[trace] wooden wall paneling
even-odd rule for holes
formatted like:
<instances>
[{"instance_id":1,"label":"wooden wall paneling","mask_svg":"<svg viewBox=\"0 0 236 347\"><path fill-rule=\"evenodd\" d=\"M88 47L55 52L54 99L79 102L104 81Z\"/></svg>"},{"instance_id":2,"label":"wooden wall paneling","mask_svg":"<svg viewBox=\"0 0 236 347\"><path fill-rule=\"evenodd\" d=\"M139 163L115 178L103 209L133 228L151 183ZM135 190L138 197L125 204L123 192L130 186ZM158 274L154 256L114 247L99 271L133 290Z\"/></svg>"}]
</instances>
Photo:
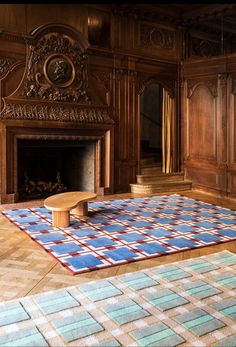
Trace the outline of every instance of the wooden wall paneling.
<instances>
[{"instance_id":1,"label":"wooden wall paneling","mask_svg":"<svg viewBox=\"0 0 236 347\"><path fill-rule=\"evenodd\" d=\"M231 91L231 81L228 77L229 68L228 57L219 57L215 58L197 60L184 64L185 86L185 94L182 99L185 108L184 117L184 127L188 133L191 128L191 117L195 112L196 120L195 125L198 129L198 122L204 113L209 117L213 117L211 122L203 124L200 132L198 144L191 140L191 131L185 136L184 144L185 150L185 165L186 177L193 180L193 187L221 195L230 195L232 191L232 184L233 180L231 175L235 168L231 165L232 159L233 142L234 133L233 122L234 106L233 95ZM202 94L199 94L192 106L191 94L193 94L199 81L212 92L210 93L202 90ZM205 131L206 143L202 138ZM208 147L204 144L208 143ZM191 80L195 81L194 84ZM196 174L197 170L199 174ZM213 73L215 67L215 72Z\"/></svg>"},{"instance_id":2,"label":"wooden wall paneling","mask_svg":"<svg viewBox=\"0 0 236 347\"><path fill-rule=\"evenodd\" d=\"M227 92L228 88L227 87L228 81L226 72L223 74L218 74L218 93L217 97L218 101L217 110L217 127L216 131L217 141L217 181L216 183L218 187L220 195L227 195L227 167L228 169L227 160L228 160L227 153L227 109L228 111L227 104Z\"/></svg>"},{"instance_id":3,"label":"wooden wall paneling","mask_svg":"<svg viewBox=\"0 0 236 347\"><path fill-rule=\"evenodd\" d=\"M187 178L193 181L193 186L197 187L198 186L207 188L211 190L218 190L216 181L217 171L217 118L218 114L217 103L217 79L212 77L205 79L187 80L186 111L186 116L185 126L187 126L186 133L187 137L185 141L186 149L185 168L186 172L185 174Z\"/></svg>"},{"instance_id":4,"label":"wooden wall paneling","mask_svg":"<svg viewBox=\"0 0 236 347\"><path fill-rule=\"evenodd\" d=\"M22 33L26 33L27 31L26 7L26 5L24 4L0 4L0 28L4 30L5 31Z\"/></svg>"},{"instance_id":5,"label":"wooden wall paneling","mask_svg":"<svg viewBox=\"0 0 236 347\"><path fill-rule=\"evenodd\" d=\"M227 184L227 192L229 197L236 198L236 116L235 118L236 111L236 74L232 73L229 77L228 100L228 118L229 116L228 123L228 164L227 162L228 167Z\"/></svg>"},{"instance_id":6,"label":"wooden wall paneling","mask_svg":"<svg viewBox=\"0 0 236 347\"><path fill-rule=\"evenodd\" d=\"M83 4L26 4L26 14L27 32L29 33L38 27L45 24L50 23L61 23L69 25L75 29L80 32L87 38L88 36L88 18L87 7Z\"/></svg>"}]
</instances>

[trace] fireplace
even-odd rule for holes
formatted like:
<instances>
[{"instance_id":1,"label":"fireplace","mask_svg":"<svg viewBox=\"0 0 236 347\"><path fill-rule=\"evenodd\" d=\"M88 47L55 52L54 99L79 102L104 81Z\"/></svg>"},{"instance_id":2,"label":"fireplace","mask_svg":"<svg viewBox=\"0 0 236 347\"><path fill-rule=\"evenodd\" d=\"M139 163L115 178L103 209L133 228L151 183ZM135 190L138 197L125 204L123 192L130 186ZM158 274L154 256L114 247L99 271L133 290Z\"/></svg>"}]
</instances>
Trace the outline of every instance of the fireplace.
<instances>
[{"instance_id":1,"label":"fireplace","mask_svg":"<svg viewBox=\"0 0 236 347\"><path fill-rule=\"evenodd\" d=\"M90 62L87 50L89 46L87 39L79 32L66 25L52 23L37 28L29 35L26 41L26 60L24 66L16 63L15 68L23 72L23 76L19 81L19 85L13 90L11 84L14 79L14 68L9 69L9 74L1 82L1 91L14 90L10 95L4 95L1 100L0 125L0 195L1 203L11 203L38 198L43 198L49 195L63 191L90 191L99 195L110 194L114 192L113 181L114 169L114 111L108 104L109 100L106 89L95 80L96 70L91 74L89 67Z\"/></svg>"},{"instance_id":2,"label":"fireplace","mask_svg":"<svg viewBox=\"0 0 236 347\"><path fill-rule=\"evenodd\" d=\"M44 198L50 195L67 191L86 191L95 192L95 155L96 141L50 140L18 140L18 186L19 200L30 200L36 198Z\"/></svg>"},{"instance_id":3,"label":"fireplace","mask_svg":"<svg viewBox=\"0 0 236 347\"><path fill-rule=\"evenodd\" d=\"M88 191L103 195L113 193L113 129L109 125L94 124L92 128L87 124L81 125L79 124L63 123L63 127L50 128L47 122L43 123L45 127L41 127L42 123L37 121L27 122L22 127L22 122L16 121L8 121L2 122L1 135L1 174L0 178L1 188L1 203L10 203L35 199L41 199L58 192L63 191ZM46 185L61 183L61 190L40 189L42 182ZM26 192L25 187L26 183L32 192ZM34 184L38 185L38 189L31 189Z\"/></svg>"}]
</instances>

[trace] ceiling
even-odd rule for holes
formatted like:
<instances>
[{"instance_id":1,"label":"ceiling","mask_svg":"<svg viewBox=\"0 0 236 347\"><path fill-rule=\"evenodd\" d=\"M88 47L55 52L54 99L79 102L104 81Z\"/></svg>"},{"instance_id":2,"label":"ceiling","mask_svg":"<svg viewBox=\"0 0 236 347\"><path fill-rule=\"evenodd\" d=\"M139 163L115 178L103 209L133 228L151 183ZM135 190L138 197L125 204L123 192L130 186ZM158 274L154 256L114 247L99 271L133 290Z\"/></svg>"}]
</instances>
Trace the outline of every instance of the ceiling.
<instances>
[{"instance_id":1,"label":"ceiling","mask_svg":"<svg viewBox=\"0 0 236 347\"><path fill-rule=\"evenodd\" d=\"M227 35L236 35L236 4L162 4L156 4L129 4L113 5L113 10L125 13L126 15L139 17L140 19L174 24L175 25L190 29L194 29L218 35L223 31Z\"/></svg>"}]
</instances>

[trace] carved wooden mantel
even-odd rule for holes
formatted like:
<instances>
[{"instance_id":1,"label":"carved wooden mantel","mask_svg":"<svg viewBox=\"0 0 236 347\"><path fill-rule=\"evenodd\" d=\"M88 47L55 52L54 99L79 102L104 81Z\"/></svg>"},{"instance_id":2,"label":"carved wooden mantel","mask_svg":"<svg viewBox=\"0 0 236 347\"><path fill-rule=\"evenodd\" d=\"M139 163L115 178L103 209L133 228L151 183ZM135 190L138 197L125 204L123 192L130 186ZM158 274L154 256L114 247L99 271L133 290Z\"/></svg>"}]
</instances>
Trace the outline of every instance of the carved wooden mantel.
<instances>
[{"instance_id":1,"label":"carved wooden mantel","mask_svg":"<svg viewBox=\"0 0 236 347\"><path fill-rule=\"evenodd\" d=\"M24 75L19 85L11 95L3 97L3 108L0 114L1 153L1 203L17 202L18 198L17 175L18 166L17 159L18 140L22 139L58 139L65 138L73 140L96 140L96 165L95 189L98 194L113 193L113 130L114 122L111 116L112 112L107 105L99 101L94 89L89 80L89 61L86 52L89 45L87 41L81 34L69 26L56 24L50 24L40 27L32 32L32 36L27 42L26 59Z\"/></svg>"}]
</instances>

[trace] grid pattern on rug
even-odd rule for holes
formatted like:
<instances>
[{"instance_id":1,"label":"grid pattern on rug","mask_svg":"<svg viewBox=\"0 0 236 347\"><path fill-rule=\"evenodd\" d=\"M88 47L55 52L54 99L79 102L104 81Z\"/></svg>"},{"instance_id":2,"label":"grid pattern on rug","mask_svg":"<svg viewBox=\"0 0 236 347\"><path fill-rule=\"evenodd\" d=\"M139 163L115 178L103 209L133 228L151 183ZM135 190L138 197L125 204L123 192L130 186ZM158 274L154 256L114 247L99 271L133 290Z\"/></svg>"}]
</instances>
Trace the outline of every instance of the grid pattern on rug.
<instances>
[{"instance_id":1,"label":"grid pattern on rug","mask_svg":"<svg viewBox=\"0 0 236 347\"><path fill-rule=\"evenodd\" d=\"M236 346L236 255L227 250L206 256L163 265L144 270L66 288L54 291L37 294L15 300L0 303L0 346L29 346L33 347L50 346L101 346L105 347L124 346L210 346L214 347L227 346Z\"/></svg>"},{"instance_id":2,"label":"grid pattern on rug","mask_svg":"<svg viewBox=\"0 0 236 347\"><path fill-rule=\"evenodd\" d=\"M112 200L100 202L89 202L89 216L79 218L72 215L70 226L63 228L53 227L51 221L51 212L45 208L31 208L6 210L1 212L52 255L74 274L81 273L139 260L151 258L184 250L216 244L236 239L236 212L229 209L207 203L176 194L162 196L156 196L145 198L134 198L119 200Z\"/></svg>"}]
</instances>

